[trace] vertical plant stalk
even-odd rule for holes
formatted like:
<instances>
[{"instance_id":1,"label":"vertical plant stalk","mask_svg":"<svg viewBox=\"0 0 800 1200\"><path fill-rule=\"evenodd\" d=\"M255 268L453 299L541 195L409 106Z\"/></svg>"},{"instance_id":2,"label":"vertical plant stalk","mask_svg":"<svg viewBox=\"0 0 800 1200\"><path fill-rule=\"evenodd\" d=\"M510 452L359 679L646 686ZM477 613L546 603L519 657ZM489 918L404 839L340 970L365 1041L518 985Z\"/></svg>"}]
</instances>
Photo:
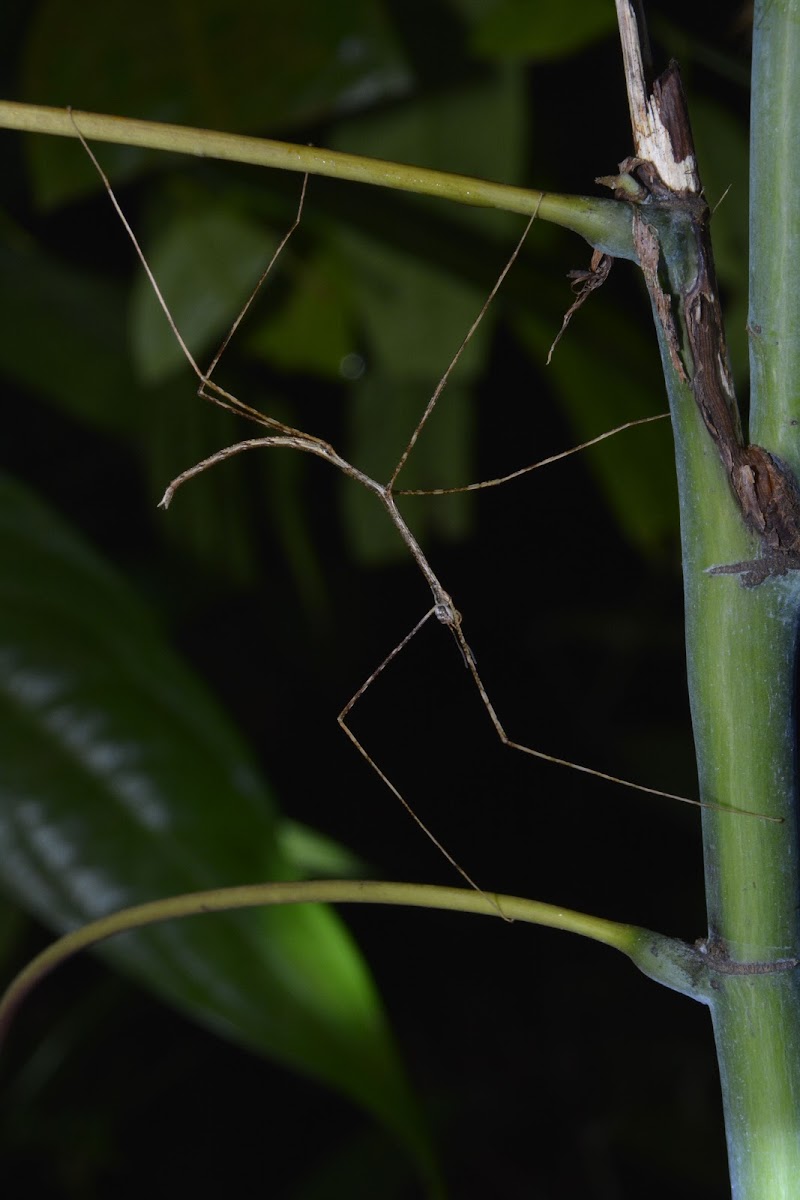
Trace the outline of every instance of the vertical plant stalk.
<instances>
[{"instance_id":1,"label":"vertical plant stalk","mask_svg":"<svg viewBox=\"0 0 800 1200\"><path fill-rule=\"evenodd\" d=\"M703 197L679 74L674 64L649 88L644 78L635 17L629 0L617 0L637 156L622 164L617 195L632 202L639 258L651 297L673 418L681 514L688 676L701 799L735 809L755 809L783 819L776 825L706 808L702 816L709 929L703 949L712 979L709 994L721 1079L734 1200L789 1200L797 1197L800 1180L800 933L798 922L797 775L794 695L800 586L800 498L794 473L799 461L796 420L800 419L800 313L796 296L800 235L800 90L800 0L757 3L754 69L750 320L753 354L752 443L744 436L731 380L711 253L708 210Z\"/></svg>"}]
</instances>

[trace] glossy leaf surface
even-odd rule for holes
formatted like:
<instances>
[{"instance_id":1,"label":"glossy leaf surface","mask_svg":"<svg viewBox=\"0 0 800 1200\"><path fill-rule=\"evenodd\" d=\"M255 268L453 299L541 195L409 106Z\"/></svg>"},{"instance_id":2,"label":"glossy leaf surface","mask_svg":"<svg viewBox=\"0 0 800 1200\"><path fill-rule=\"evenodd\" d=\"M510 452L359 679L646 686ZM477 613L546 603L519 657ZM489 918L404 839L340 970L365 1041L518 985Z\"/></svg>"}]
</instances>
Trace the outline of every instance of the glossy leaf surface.
<instances>
[{"instance_id":1,"label":"glossy leaf surface","mask_svg":"<svg viewBox=\"0 0 800 1200\"><path fill-rule=\"evenodd\" d=\"M55 930L63 931L113 910L179 892L298 874L279 848L275 807L246 750L224 716L170 650L138 601L60 521L7 478L0 488L0 552L4 566L0 594L0 867L3 883L22 904ZM322 1079L373 1111L421 1154L423 1142L373 983L349 935L335 914L315 906L222 915L161 925L106 945L103 953L110 961L189 1015L230 1038Z\"/></svg>"}]
</instances>

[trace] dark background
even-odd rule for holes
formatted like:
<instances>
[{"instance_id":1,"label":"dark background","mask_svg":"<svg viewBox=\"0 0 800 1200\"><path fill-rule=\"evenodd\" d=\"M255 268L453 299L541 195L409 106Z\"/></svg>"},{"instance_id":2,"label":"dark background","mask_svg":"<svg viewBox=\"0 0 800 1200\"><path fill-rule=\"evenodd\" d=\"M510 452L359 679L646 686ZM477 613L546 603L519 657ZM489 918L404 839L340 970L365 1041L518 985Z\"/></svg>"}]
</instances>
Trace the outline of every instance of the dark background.
<instances>
[{"instance_id":1,"label":"dark background","mask_svg":"<svg viewBox=\"0 0 800 1200\"><path fill-rule=\"evenodd\" d=\"M3 321L4 469L37 491L156 608L165 631L249 740L284 811L354 849L372 877L458 883L452 872L337 730L336 712L430 603L424 583L388 537L369 540L343 496L350 485L311 459L295 467L253 454L218 469L225 482L186 488L166 517L154 507L168 478L206 450L253 430L222 427L195 396L190 372L119 396L125 419L107 416L117 397L88 398L93 373L55 333L67 302L43 294L40 340L22 336L9 292ZM710 1022L699 1006L654 986L611 950L550 931L444 914L359 908L344 914L375 973L414 1084L428 1110L453 1197L726 1196L724 1146ZM566 758L691 797L695 788L683 651L676 499L668 477L668 427L623 433L608 461L595 451L491 492L427 532L426 549L458 606L489 692L511 737ZM255 1187L275 1196L415 1195L408 1167L362 1113L323 1089L216 1039L87 958L67 966L21 1014L7 1059L2 1153L8 1193L73 1197L240 1193ZM356 709L352 722L365 746L479 884L642 925L691 940L705 932L698 813L502 750L446 633L431 622ZM113 64L86 5L6 4L2 20L4 96L347 147L347 132L412 102L422 104L507 67L512 56L475 51L465 5L385 3L379 6L409 69L405 92L353 102L343 118L334 96L287 102L274 120L251 81L260 55L243 43L241 63L215 58L208 89L184 85L180 9L119 6ZM585 244L543 225L535 228L504 293L471 390L470 480L513 470L634 415L661 411L663 389L643 291L630 264L617 264L607 285L574 320L556 355L576 366L546 369L542 360L571 298L564 274L589 262ZM518 183L586 193L631 150L616 34L613 29L515 65L526 110ZM730 176L714 159L715 202L729 181L739 190L720 210L723 282L732 312L740 313L747 270L740 259L748 42L746 19L721 21L703 5L648 4L658 63L679 56L710 158L731 147ZM291 263L307 261L335 228L367 230L378 244L399 245L485 296L513 243L520 222L485 220L346 183L313 180ZM65 147L2 135L2 187L7 229L23 230L55 261L105 279L123 318L135 265L107 200L73 142L69 184L33 161ZM225 365L239 395L356 454L360 398L335 373L233 348ZM298 181L223 164L166 161L154 155L131 166L118 191L128 218L150 235L186 180L286 227L296 203ZM11 906L4 916L4 974L46 943L47 933ZM174 96L148 95L147 39L157 59L174 38ZM389 376L354 305L347 335L379 380ZM32 359L52 378L87 376L82 407L57 386L33 387ZM198 454L181 443L181 422L208 422ZM527 305L546 341L534 348L516 313ZM278 267L265 320L291 295ZM156 413L168 390L180 414L171 430ZM46 74L49 57L65 59L64 82ZM408 520L437 499L406 501ZM419 381L418 411L438 379ZM744 321L730 331L736 357ZM59 19L68 38L53 46ZM455 346L442 347L441 373Z\"/></svg>"}]
</instances>

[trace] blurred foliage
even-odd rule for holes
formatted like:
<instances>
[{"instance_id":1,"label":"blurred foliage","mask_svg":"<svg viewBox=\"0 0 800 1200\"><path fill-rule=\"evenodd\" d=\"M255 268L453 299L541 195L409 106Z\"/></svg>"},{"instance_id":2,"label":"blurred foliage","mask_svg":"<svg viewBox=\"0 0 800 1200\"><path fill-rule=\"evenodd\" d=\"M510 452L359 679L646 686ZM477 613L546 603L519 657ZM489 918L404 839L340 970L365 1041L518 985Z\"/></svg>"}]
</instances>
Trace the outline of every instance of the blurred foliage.
<instances>
[{"instance_id":1,"label":"blurred foliage","mask_svg":"<svg viewBox=\"0 0 800 1200\"><path fill-rule=\"evenodd\" d=\"M472 32L472 44L477 53L502 60L518 60L547 61L574 53L595 40L616 30L615 11L603 0L576 0L570 5L569 20L564 20L564 7L558 0L546 0L533 6L522 0L500 0L488 7L475 23Z\"/></svg>"},{"instance_id":2,"label":"blurred foliage","mask_svg":"<svg viewBox=\"0 0 800 1200\"><path fill-rule=\"evenodd\" d=\"M278 451L235 458L183 488L166 516L154 507L172 475L255 429L203 403L92 166L75 141L4 135L0 212L0 361L5 403L4 469L46 502L8 482L3 490L0 643L28 681L20 693L4 673L3 828L28 804L35 839L3 846L5 884L53 929L118 902L215 882L249 882L263 872L356 871L345 842L380 875L451 879L336 730L335 714L430 602L382 511L315 460ZM610 2L531 0L264 0L263 4L11 1L0 11L0 61L6 97L285 138L563 191L587 192L629 152L630 138ZM362 911L347 918L373 967L437 1134L453 1195L725 1195L713 1059L702 1018L594 951L534 933L539 954L494 924ZM403 506L463 611L468 635L512 737L683 793L694 789L682 671L676 507L666 423L630 431L563 465L479 496L409 499ZM4 1066L3 1151L8 1186L73 1197L241 1190L254 1177L275 1197L415 1196L420 1188L388 1139L340 1101L194 1029L88 961L48 984L22 1015ZM312 178L300 224L214 374L219 384L269 414L327 439L358 465L387 476L521 232L521 220ZM445 638L426 629L353 714L370 751L480 882L697 936L703 896L691 813L634 808L632 800L502 754ZM549 368L544 358L572 297L564 274L589 262L586 245L538 225L450 382L402 477L402 486L440 486L500 475L666 404L642 289L626 263L575 317ZM138 977L202 1020L208 987L233 1039L300 1067L374 1109L408 1141L420 1136L373 985L338 919L295 915L169 930ZM300 178L104 145L97 148L193 355L207 365L298 210ZM651 3L658 62L678 52L690 94L705 185L715 210L714 229L737 374L746 387L746 35L696 5ZM11 904L0 911L0 955L9 975L47 936ZM266 1040L257 1015L273 988L301 1000ZM61 740L46 732L46 683L67 688ZM125 749L146 783L140 799L116 804ZM94 728L117 712L105 769L89 756ZM176 838L140 828L154 788ZM134 971L135 941L110 951ZM301 1038L316 1012L327 1035ZM66 756L63 729L83 742ZM277 818L274 792L294 820Z\"/></svg>"},{"instance_id":3,"label":"blurred foliage","mask_svg":"<svg viewBox=\"0 0 800 1200\"><path fill-rule=\"evenodd\" d=\"M49 926L64 932L107 913L158 897L252 880L298 878L298 865L280 851L299 843L278 838L272 801L229 724L163 643L132 596L55 518L17 485L0 480L0 551L5 568L0 593L0 707L0 851L5 886ZM379 1114L413 1147L424 1149L373 985L351 941L334 914L318 905L223 914L201 921L170 922L109 943L105 955L174 1005L229 1037L329 1082Z\"/></svg>"}]
</instances>

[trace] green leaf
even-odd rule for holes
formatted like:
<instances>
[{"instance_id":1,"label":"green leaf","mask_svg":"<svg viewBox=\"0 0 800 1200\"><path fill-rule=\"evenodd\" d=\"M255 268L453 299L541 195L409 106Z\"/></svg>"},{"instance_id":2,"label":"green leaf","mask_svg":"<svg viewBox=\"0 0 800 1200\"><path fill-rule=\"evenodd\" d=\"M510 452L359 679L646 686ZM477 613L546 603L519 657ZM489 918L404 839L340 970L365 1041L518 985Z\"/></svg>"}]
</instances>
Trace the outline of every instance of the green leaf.
<instances>
[{"instance_id":1,"label":"green leaf","mask_svg":"<svg viewBox=\"0 0 800 1200\"><path fill-rule=\"evenodd\" d=\"M147 247L147 260L180 332L202 370L215 351L260 278L279 239L234 210L203 206L202 199L195 196L192 204L159 221L159 229ZM187 366L186 358L154 294L150 279L143 273L137 273L131 305L131 340L135 365L142 379L150 384L159 382Z\"/></svg>"},{"instance_id":2,"label":"green leaf","mask_svg":"<svg viewBox=\"0 0 800 1200\"><path fill-rule=\"evenodd\" d=\"M364 860L336 841L307 826L289 819L284 819L277 824L276 833L282 853L302 877L310 879L319 878L362 878L370 872Z\"/></svg>"},{"instance_id":3,"label":"green leaf","mask_svg":"<svg viewBox=\"0 0 800 1200\"><path fill-rule=\"evenodd\" d=\"M288 296L268 322L263 323L246 338L247 350L280 370L310 373L326 378L341 379L344 359L357 351L353 326L352 300L349 294L348 273L338 255L326 250L298 263L281 264L292 288Z\"/></svg>"},{"instance_id":4,"label":"green leaf","mask_svg":"<svg viewBox=\"0 0 800 1200\"><path fill-rule=\"evenodd\" d=\"M428 260L393 247L361 230L340 229L337 245L352 274L352 303L363 330L365 370L351 388L349 458L376 478L388 478L413 432L433 392L484 303L487 293ZM506 69L432 97L410 100L397 107L339 123L333 142L352 151L513 182L517 178L525 137L524 107L521 102L522 77L517 69ZM454 374L399 479L400 487L445 487L469 482L474 419L468 390L482 371L493 321L491 309L462 355ZM406 554L399 537L371 496L345 482L344 505L352 545L362 561L386 561ZM457 495L413 502L413 528L419 536L463 537L469 527L472 497ZM467 210L464 219L496 234L519 226L507 214ZM421 201L422 210L437 203Z\"/></svg>"},{"instance_id":5,"label":"green leaf","mask_svg":"<svg viewBox=\"0 0 800 1200\"><path fill-rule=\"evenodd\" d=\"M354 153L512 183L521 182L520 173L525 154L527 134L527 112L524 75L519 67L506 65L492 70L477 80L433 95L415 96L397 105L338 122L330 142L333 147ZM465 209L459 213L459 220L475 220L484 231L502 232L519 227L519 221L505 213ZM441 211L439 200L417 201Z\"/></svg>"},{"instance_id":6,"label":"green leaf","mask_svg":"<svg viewBox=\"0 0 800 1200\"><path fill-rule=\"evenodd\" d=\"M388 479L426 405L432 390L428 382L398 374L392 375L370 370L355 387L349 409L350 435L349 450L356 463L369 462L374 470L380 457L377 478ZM466 387L453 382L440 397L440 405L421 434L398 481L398 487L446 487L469 483L475 420L471 394ZM344 512L352 549L362 562L379 563L407 557L408 552L382 506L363 488L345 480ZM475 497L466 493L447 496L410 498L402 504L416 537L454 540L467 536Z\"/></svg>"},{"instance_id":7,"label":"green leaf","mask_svg":"<svg viewBox=\"0 0 800 1200\"><path fill-rule=\"evenodd\" d=\"M355 300L372 361L379 363L382 370L400 379L426 380L430 395L466 336L487 297L478 287L468 285L441 268L354 230L341 230L338 238L353 272ZM473 379L481 369L492 316L491 308L461 356L454 376L463 382Z\"/></svg>"},{"instance_id":8,"label":"green leaf","mask_svg":"<svg viewBox=\"0 0 800 1200\"><path fill-rule=\"evenodd\" d=\"M434 267L354 232L340 235L354 271L354 288L365 333L366 371L351 387L348 453L352 461L376 478L389 478L443 374L481 308L485 296ZM474 415L471 409L469 387L481 370L492 321L488 316L468 345L398 480L400 487L443 487L469 482ZM348 484L344 495L352 546L364 561L390 560L406 553L401 541L373 496ZM472 498L458 495L414 502L414 532L461 538L466 531Z\"/></svg>"},{"instance_id":9,"label":"green leaf","mask_svg":"<svg viewBox=\"0 0 800 1200\"><path fill-rule=\"evenodd\" d=\"M103 430L119 432L128 427L135 395L126 348L122 289L73 268L41 250L7 221L3 221L0 242L0 304L6 312L14 314L14 336L0 339L0 368L8 377L57 404L78 419Z\"/></svg>"},{"instance_id":10,"label":"green leaf","mask_svg":"<svg viewBox=\"0 0 800 1200\"><path fill-rule=\"evenodd\" d=\"M666 411L667 404L657 358L640 333L603 302L602 295L578 313L556 349L548 369L575 433L575 443L588 440L623 423ZM657 555L678 536L676 487L669 420L623 432L586 452L592 471L625 536L644 553ZM541 319L526 313L515 319L515 328L540 362L545 358L556 331L545 329Z\"/></svg>"},{"instance_id":11,"label":"green leaf","mask_svg":"<svg viewBox=\"0 0 800 1200\"><path fill-rule=\"evenodd\" d=\"M0 878L17 901L59 932L131 904L197 889L298 875L297 867L279 849L274 803L235 731L204 690L173 655L135 596L58 520L15 483L0 479L0 832ZM383 1120L424 1165L428 1152L372 979L338 916L325 908L301 907L226 914L156 926L107 944L102 952L110 961L198 1021L239 1042L313 1076L348 1095Z\"/></svg>"},{"instance_id":12,"label":"green leaf","mask_svg":"<svg viewBox=\"0 0 800 1200\"><path fill-rule=\"evenodd\" d=\"M243 463L239 459L204 472L184 488L168 512L155 512L155 505L175 475L242 437L242 420L210 404L202 402L196 395L187 369L185 378L143 392L140 449L147 476L155 526L160 536L182 555L187 554L213 572L239 585L252 581L257 572L261 541L257 526L261 510L249 500Z\"/></svg>"},{"instance_id":13,"label":"green leaf","mask_svg":"<svg viewBox=\"0 0 800 1200\"><path fill-rule=\"evenodd\" d=\"M122 0L82 0L79 22L70 0L50 0L37 8L29 36L24 67L24 97L36 102L189 125L246 132L275 131L402 93L409 87L408 71L382 6L377 0L294 0L262 0L258 5L232 5L225 0L192 0L192 4L166 4L158 0L141 0L133 7ZM87 173L77 146L44 146L44 138L31 142L30 151L40 201L47 204L98 186ZM120 157L113 150L106 160L114 177L118 165L128 179L154 158L129 151Z\"/></svg>"},{"instance_id":14,"label":"green leaf","mask_svg":"<svg viewBox=\"0 0 800 1200\"><path fill-rule=\"evenodd\" d=\"M570 0L566 9L562 0L538 0L533 4L528 0L501 0L478 20L473 29L472 46L476 53L488 58L543 61L567 56L580 50L607 34L617 26L614 6L607 0Z\"/></svg>"}]
</instances>

